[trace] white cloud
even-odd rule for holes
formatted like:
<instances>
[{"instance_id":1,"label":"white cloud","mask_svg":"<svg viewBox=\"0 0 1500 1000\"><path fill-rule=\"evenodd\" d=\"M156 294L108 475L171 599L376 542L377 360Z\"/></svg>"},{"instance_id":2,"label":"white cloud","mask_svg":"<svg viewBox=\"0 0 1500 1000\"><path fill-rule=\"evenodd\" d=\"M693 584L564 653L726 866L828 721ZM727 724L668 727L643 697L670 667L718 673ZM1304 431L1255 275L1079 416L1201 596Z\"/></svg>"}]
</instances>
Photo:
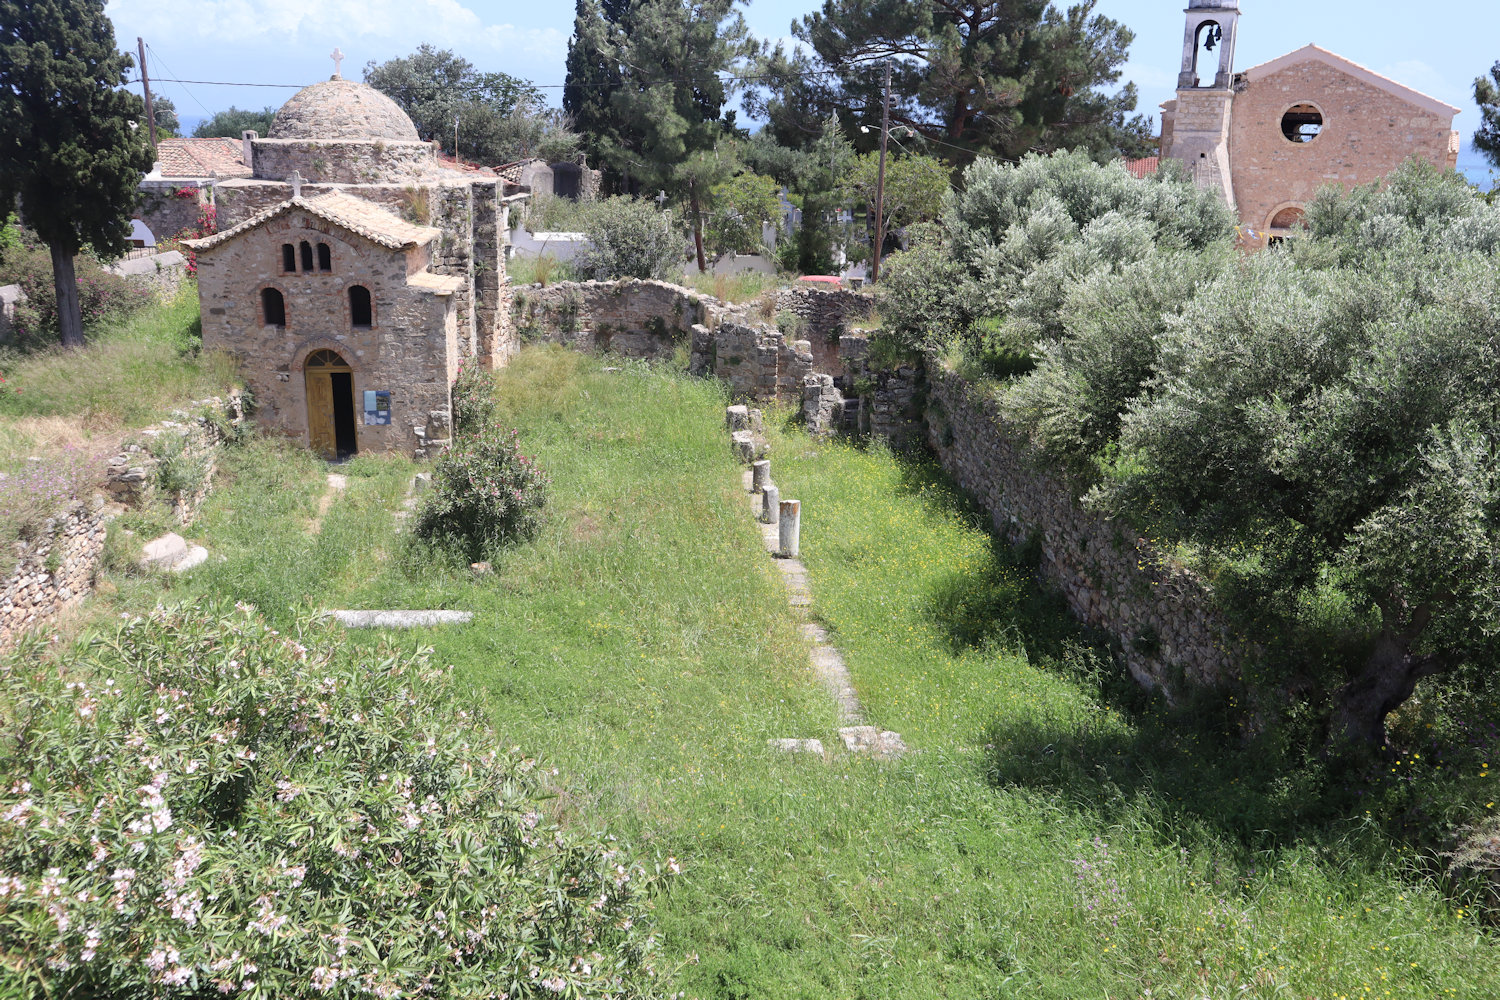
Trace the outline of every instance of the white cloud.
<instances>
[{"instance_id":1,"label":"white cloud","mask_svg":"<svg viewBox=\"0 0 1500 1000\"><path fill-rule=\"evenodd\" d=\"M157 0L114 0L107 11L124 38L143 33L159 48L189 45L223 48L281 49L305 45L337 45L351 52L351 64L363 62L355 53L361 40L402 42L413 48L422 41L472 53L483 49L494 53L525 54L527 61L561 60L566 51L567 36L555 28L524 28L511 23L487 23L478 13L455 0L198 0L188 5L161 3Z\"/></svg>"}]
</instances>

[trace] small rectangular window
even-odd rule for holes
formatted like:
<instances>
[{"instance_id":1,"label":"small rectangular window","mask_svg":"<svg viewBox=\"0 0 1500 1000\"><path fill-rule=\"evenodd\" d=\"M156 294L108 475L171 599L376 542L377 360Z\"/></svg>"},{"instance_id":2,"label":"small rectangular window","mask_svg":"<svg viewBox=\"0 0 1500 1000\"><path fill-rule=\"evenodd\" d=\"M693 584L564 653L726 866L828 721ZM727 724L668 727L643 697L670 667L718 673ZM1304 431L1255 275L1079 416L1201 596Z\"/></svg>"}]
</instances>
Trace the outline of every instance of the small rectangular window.
<instances>
[{"instance_id":1,"label":"small rectangular window","mask_svg":"<svg viewBox=\"0 0 1500 1000\"><path fill-rule=\"evenodd\" d=\"M314 269L313 258L313 254L311 246L307 241L300 242L300 253L303 273L311 273Z\"/></svg>"},{"instance_id":2,"label":"small rectangular window","mask_svg":"<svg viewBox=\"0 0 1500 1000\"><path fill-rule=\"evenodd\" d=\"M331 272L331 250L328 244L324 243L318 244L318 267L321 272Z\"/></svg>"},{"instance_id":3,"label":"small rectangular window","mask_svg":"<svg viewBox=\"0 0 1500 1000\"><path fill-rule=\"evenodd\" d=\"M296 269L296 263L295 250L292 244L288 243L282 245L282 268L285 273L294 273Z\"/></svg>"}]
</instances>

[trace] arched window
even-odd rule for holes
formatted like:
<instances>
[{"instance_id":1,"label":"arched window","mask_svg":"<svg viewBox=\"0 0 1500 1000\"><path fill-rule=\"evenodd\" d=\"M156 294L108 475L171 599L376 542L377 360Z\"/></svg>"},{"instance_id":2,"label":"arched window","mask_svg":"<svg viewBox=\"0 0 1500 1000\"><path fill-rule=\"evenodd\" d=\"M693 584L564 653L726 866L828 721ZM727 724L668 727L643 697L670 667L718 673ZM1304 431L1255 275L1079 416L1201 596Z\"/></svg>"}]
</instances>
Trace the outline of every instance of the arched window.
<instances>
[{"instance_id":1,"label":"arched window","mask_svg":"<svg viewBox=\"0 0 1500 1000\"><path fill-rule=\"evenodd\" d=\"M300 242L300 253L302 269L303 273L308 273L312 272L314 268L313 259L313 254L311 246L307 241Z\"/></svg>"},{"instance_id":2,"label":"arched window","mask_svg":"<svg viewBox=\"0 0 1500 1000\"><path fill-rule=\"evenodd\" d=\"M320 242L318 245L318 269L322 272L331 272L331 249L327 243Z\"/></svg>"},{"instance_id":3,"label":"arched window","mask_svg":"<svg viewBox=\"0 0 1500 1000\"><path fill-rule=\"evenodd\" d=\"M1216 80L1221 57L1214 50L1223 42L1223 27L1216 21L1205 21L1199 26L1195 39L1193 61L1194 87L1211 86ZM1204 71L1212 71L1207 73L1207 82L1205 82Z\"/></svg>"},{"instance_id":4,"label":"arched window","mask_svg":"<svg viewBox=\"0 0 1500 1000\"><path fill-rule=\"evenodd\" d=\"M296 269L296 257L294 245L290 243L286 243L282 245L282 269L284 273L295 273Z\"/></svg>"},{"instance_id":5,"label":"arched window","mask_svg":"<svg viewBox=\"0 0 1500 1000\"><path fill-rule=\"evenodd\" d=\"M262 317L264 325L282 327L286 326L286 314L284 297L280 291L274 288L264 288L261 292Z\"/></svg>"},{"instance_id":6,"label":"arched window","mask_svg":"<svg viewBox=\"0 0 1500 1000\"><path fill-rule=\"evenodd\" d=\"M351 325L355 327L370 327L372 323L372 309L371 296L369 290L363 286L355 285L348 289Z\"/></svg>"}]
</instances>

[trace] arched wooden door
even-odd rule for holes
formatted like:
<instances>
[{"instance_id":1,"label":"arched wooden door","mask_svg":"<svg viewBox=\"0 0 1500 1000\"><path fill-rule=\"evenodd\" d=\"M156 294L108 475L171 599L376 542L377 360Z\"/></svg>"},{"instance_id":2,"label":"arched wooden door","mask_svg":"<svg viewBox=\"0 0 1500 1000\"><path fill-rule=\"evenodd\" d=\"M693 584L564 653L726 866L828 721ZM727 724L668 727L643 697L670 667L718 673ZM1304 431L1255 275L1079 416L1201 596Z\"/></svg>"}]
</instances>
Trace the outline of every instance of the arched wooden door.
<instances>
[{"instance_id":1,"label":"arched wooden door","mask_svg":"<svg viewBox=\"0 0 1500 1000\"><path fill-rule=\"evenodd\" d=\"M352 369L335 351L318 349L310 354L304 364L305 387L310 446L329 460L341 460L356 453L357 448Z\"/></svg>"}]
</instances>

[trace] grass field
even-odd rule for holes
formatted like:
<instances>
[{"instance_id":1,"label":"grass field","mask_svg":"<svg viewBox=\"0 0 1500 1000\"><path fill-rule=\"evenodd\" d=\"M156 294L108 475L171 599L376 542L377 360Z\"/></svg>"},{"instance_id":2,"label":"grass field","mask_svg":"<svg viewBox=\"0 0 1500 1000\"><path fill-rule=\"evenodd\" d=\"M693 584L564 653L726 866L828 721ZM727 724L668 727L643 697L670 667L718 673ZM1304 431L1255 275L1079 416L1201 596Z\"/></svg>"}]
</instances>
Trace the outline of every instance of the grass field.
<instances>
[{"instance_id":1,"label":"grass field","mask_svg":"<svg viewBox=\"0 0 1500 1000\"><path fill-rule=\"evenodd\" d=\"M151 307L92 332L83 349L0 356L0 372L6 380L0 390L0 472L34 455L41 457L69 446L95 452L111 449L124 431L153 423L175 405L225 391L236 380L232 363L227 357L202 353L196 285L189 281L174 300L163 307Z\"/></svg>"},{"instance_id":2,"label":"grass field","mask_svg":"<svg viewBox=\"0 0 1500 1000\"><path fill-rule=\"evenodd\" d=\"M1088 645L930 467L871 450L812 442L797 431L773 432L773 467L783 495L804 501L803 556L811 571L815 613L837 638L874 723L900 731L916 752L891 764L839 756L827 762L769 752L766 740L791 735L836 743L834 703L813 681L779 577L764 553L728 452L719 388L667 372L535 347L500 376L501 415L555 479L549 522L539 539L502 554L486 577L415 558L392 530L411 464L361 457L343 468L351 482L312 531L327 468L301 452L261 440L226 458L224 481L191 531L212 553L205 567L173 581L118 575L88 613L97 622L142 605L214 595L253 602L275 618L298 606L474 610L472 625L414 635L457 668L463 697L490 715L500 735L558 770L554 818L618 836L643 855L679 858L686 872L659 902L658 917L675 969L668 990L702 998L1236 998L1495 997L1494 939L1409 871L1399 852L1363 822L1313 815L1302 791L1163 717L1109 702Z\"/></svg>"}]
</instances>

